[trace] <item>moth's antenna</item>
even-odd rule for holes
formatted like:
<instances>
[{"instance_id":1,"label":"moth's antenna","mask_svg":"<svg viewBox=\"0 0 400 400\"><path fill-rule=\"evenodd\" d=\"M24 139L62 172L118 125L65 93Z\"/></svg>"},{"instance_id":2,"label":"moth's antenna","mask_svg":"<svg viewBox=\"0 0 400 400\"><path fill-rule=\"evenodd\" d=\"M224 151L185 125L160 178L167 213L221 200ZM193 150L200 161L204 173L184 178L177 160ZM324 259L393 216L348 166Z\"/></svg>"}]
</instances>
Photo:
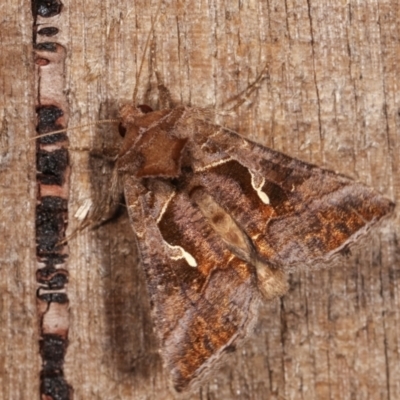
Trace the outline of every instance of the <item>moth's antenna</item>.
<instances>
[{"instance_id":1,"label":"moth's antenna","mask_svg":"<svg viewBox=\"0 0 400 400\"><path fill-rule=\"evenodd\" d=\"M71 130L75 130L92 126L102 124L113 123L117 123L121 122L117 119L103 119L105 120L100 120L92 122L87 124L79 125L74 127L66 128L59 130L50 132L32 137L27 140L30 140L28 141L37 139L55 134L66 132Z\"/></svg>"},{"instance_id":2,"label":"moth's antenna","mask_svg":"<svg viewBox=\"0 0 400 400\"><path fill-rule=\"evenodd\" d=\"M13 147L22 144L38 139L60 133L63 133L68 131L75 130L92 126L94 125L112 123L117 123L121 122L117 119L107 119L103 120L100 120L86 124L80 125L74 127L66 128L59 130L49 132L31 137L28 139L24 141L18 142L13 144Z\"/></svg>"},{"instance_id":3,"label":"moth's antenna","mask_svg":"<svg viewBox=\"0 0 400 400\"><path fill-rule=\"evenodd\" d=\"M228 114L233 111L240 107L248 98L251 94L259 88L262 81L269 78L268 67L269 69L269 63L267 63L259 74L253 82L244 90L238 94L225 101L222 105L222 107L226 107L230 104L234 105L230 108L221 112L225 112Z\"/></svg>"},{"instance_id":4,"label":"moth's antenna","mask_svg":"<svg viewBox=\"0 0 400 400\"><path fill-rule=\"evenodd\" d=\"M154 20L152 20L151 28L148 34L143 52L143 55L140 64L139 68L137 71L136 76L136 80L133 95L133 100L134 106L136 103L136 98L138 90L138 84L139 80L142 70L145 58L150 41L151 36L157 21L158 21L159 15L159 11L160 11L163 0L160 0L157 8Z\"/></svg>"}]
</instances>

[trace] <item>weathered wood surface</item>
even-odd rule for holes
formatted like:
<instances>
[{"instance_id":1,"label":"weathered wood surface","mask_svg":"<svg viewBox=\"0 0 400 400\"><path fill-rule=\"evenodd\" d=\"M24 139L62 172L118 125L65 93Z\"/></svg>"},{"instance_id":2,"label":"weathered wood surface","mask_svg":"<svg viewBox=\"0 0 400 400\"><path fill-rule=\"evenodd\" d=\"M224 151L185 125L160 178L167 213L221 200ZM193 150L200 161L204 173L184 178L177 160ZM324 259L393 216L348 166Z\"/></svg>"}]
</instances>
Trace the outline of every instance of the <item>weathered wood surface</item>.
<instances>
[{"instance_id":1,"label":"weathered wood surface","mask_svg":"<svg viewBox=\"0 0 400 400\"><path fill-rule=\"evenodd\" d=\"M35 122L34 96L35 90L32 54L32 19L29 5L5 0L0 7L0 168L0 358L0 399L29 399L38 392L39 359L36 329L37 323L36 315L35 254L35 165L35 146L26 142L27 138L34 132Z\"/></svg>"},{"instance_id":2,"label":"weathered wood surface","mask_svg":"<svg viewBox=\"0 0 400 400\"><path fill-rule=\"evenodd\" d=\"M347 174L374 187L396 201L400 198L399 139L400 13L397 1L331 2L326 1L268 2L262 1L222 2L186 1L165 3L151 39L152 57L146 57L139 86L139 101L157 107L156 67L176 100L194 106L220 108L226 100L244 90L267 64L268 77L233 116L219 122L249 137L284 153ZM400 396L400 313L400 266L398 240L398 218L394 217L362 241L363 246L334 261L334 269L293 272L290 292L280 300L261 305L259 323L247 344L229 356L225 364L190 398L229 399L394 399ZM74 389L74 399L173 399L157 351L143 277L139 267L132 233L126 214L95 231L85 231L70 241L70 283L68 289L71 307L70 342L66 360L66 377ZM116 116L119 106L131 100L137 69L158 3L146 1L66 3L57 23L61 30L58 40L67 50L66 89L69 95L70 126ZM32 399L38 391L39 360L36 334L35 299L34 207L35 203L34 145L10 147L0 164L1 215L0 346L0 399ZM8 138L10 145L34 133L34 76L31 58L31 19L29 5L8 4L1 31L1 138ZM78 226L73 214L88 198L95 202L107 191L109 165L102 160L90 156L86 149L109 147L117 135L115 126L70 131L71 155L70 229Z\"/></svg>"}]
</instances>

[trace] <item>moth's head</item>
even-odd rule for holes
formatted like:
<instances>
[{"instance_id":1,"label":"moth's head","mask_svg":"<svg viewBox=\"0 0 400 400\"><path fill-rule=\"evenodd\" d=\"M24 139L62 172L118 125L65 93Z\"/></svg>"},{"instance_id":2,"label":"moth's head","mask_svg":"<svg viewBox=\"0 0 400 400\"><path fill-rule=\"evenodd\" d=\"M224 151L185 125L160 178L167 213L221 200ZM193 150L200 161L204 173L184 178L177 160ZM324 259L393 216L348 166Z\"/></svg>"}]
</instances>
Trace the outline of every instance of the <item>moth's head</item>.
<instances>
[{"instance_id":1,"label":"moth's head","mask_svg":"<svg viewBox=\"0 0 400 400\"><path fill-rule=\"evenodd\" d=\"M127 104L122 107L120 111L120 116L121 122L119 126L119 132L122 137L125 136L128 125L136 125L135 123L144 115L153 112L153 110L150 106L146 105L137 105Z\"/></svg>"},{"instance_id":2,"label":"moth's head","mask_svg":"<svg viewBox=\"0 0 400 400\"><path fill-rule=\"evenodd\" d=\"M137 105L127 104L122 107L120 111L120 116L119 133L124 139L122 146L120 149L119 156L120 157L128 151L131 147L135 141L139 133L139 129L142 124L141 122L144 116L149 113L153 112L152 107L145 105Z\"/></svg>"},{"instance_id":3,"label":"moth's head","mask_svg":"<svg viewBox=\"0 0 400 400\"><path fill-rule=\"evenodd\" d=\"M181 164L185 146L189 138L176 136L174 132L175 123L181 116L183 109L173 110L166 109L166 110L153 111L149 106L143 105L136 106L128 105L122 108L120 114L121 118L120 133L124 138L117 159L117 167L118 171L123 172L129 171L138 178L147 177L160 177L177 178L181 173Z\"/></svg>"}]
</instances>

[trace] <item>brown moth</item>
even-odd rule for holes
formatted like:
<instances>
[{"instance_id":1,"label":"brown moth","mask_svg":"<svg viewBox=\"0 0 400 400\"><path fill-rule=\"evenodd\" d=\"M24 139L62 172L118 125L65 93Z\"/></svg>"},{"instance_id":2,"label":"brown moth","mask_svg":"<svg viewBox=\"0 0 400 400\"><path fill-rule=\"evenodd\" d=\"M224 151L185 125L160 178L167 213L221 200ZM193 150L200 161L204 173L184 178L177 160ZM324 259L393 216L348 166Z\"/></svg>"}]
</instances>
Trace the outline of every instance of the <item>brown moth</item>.
<instances>
[{"instance_id":1,"label":"brown moth","mask_svg":"<svg viewBox=\"0 0 400 400\"><path fill-rule=\"evenodd\" d=\"M145 274L155 327L165 368L170 372L173 386L179 392L184 391L209 372L222 355L244 340L251 331L257 317L257 309L260 299L270 300L285 294L288 289L286 273L305 265L312 265L328 260L353 242L373 225L393 210L394 204L376 191L347 177L295 159L265 147L209 121L201 110L183 106L155 111L147 106L135 104L137 85L133 95L133 104L124 106L119 112L124 138L116 160L111 198L118 199L118 188L122 187ZM150 32L136 77L138 83L150 38ZM150 31L155 27L162 2L160 1ZM163 84L159 84L160 94L164 88Z\"/></svg>"},{"instance_id":2,"label":"brown moth","mask_svg":"<svg viewBox=\"0 0 400 400\"><path fill-rule=\"evenodd\" d=\"M135 233L147 282L156 331L160 342L160 350L166 369L170 371L174 387L178 392L186 389L229 349L243 340L255 322L259 297L270 300L287 292L286 273L300 266L326 260L352 242L393 209L394 204L373 189L346 177L276 152L206 120L198 109L184 107L153 111L149 107L126 105L120 112L122 126L126 129L123 143L116 161L116 175L123 186L131 223Z\"/></svg>"}]
</instances>

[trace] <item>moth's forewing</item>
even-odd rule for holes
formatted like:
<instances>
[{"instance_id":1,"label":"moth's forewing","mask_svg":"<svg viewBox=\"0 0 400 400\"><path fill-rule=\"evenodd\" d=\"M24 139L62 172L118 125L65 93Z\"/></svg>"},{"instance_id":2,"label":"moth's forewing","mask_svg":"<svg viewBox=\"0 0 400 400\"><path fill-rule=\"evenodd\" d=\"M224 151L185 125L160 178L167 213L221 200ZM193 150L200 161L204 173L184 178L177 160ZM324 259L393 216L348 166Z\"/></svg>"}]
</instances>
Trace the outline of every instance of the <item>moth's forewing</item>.
<instances>
[{"instance_id":1,"label":"moth's forewing","mask_svg":"<svg viewBox=\"0 0 400 400\"><path fill-rule=\"evenodd\" d=\"M167 196L162 186L150 181L143 185L133 178L126 177L125 194L133 227L135 229L153 311L154 322L160 341L161 352L167 369L171 371L173 382L176 389L180 390L184 388L205 369L212 359L217 359L227 346L234 344L254 321L258 296L254 273L251 266L231 253L215 232L210 228L200 212L192 203L186 193L170 191ZM162 205L155 200L157 196L167 201Z\"/></svg>"},{"instance_id":2,"label":"moth's forewing","mask_svg":"<svg viewBox=\"0 0 400 400\"><path fill-rule=\"evenodd\" d=\"M325 259L356 238L373 224L392 211L394 204L375 190L344 176L295 159L250 141L235 133L216 126L214 135L207 140L207 146L203 146L203 152L208 148L216 149L230 157L225 164L209 167L201 177L201 183L248 234L257 250L258 254L274 265L283 267L315 262L318 259Z\"/></svg>"}]
</instances>

